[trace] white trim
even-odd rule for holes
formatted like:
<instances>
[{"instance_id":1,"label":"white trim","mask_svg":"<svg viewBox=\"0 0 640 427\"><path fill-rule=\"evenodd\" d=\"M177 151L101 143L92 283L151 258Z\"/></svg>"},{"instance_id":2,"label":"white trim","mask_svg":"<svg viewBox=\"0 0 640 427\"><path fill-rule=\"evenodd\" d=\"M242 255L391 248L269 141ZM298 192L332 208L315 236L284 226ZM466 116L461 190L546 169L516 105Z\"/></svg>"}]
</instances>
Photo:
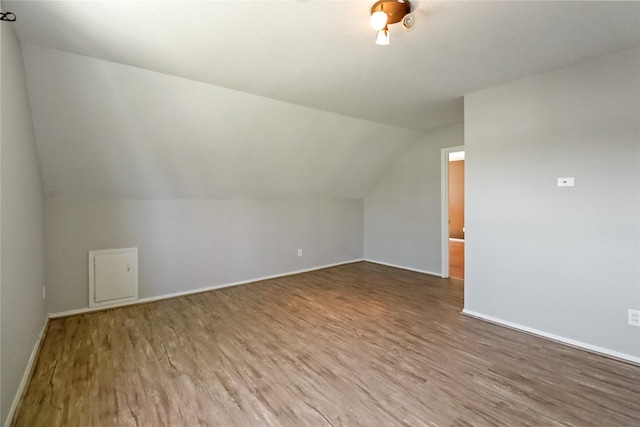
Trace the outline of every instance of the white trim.
<instances>
[{"instance_id":1,"label":"white trim","mask_svg":"<svg viewBox=\"0 0 640 427\"><path fill-rule=\"evenodd\" d=\"M440 277L440 273L433 272L424 270L407 267L395 264L379 261L368 259L364 259L364 261L377 264L395 268L421 273Z\"/></svg>"},{"instance_id":2,"label":"white trim","mask_svg":"<svg viewBox=\"0 0 640 427\"><path fill-rule=\"evenodd\" d=\"M640 365L640 357L635 356L586 343L532 328L484 314L465 309L463 309L461 314L476 318L506 327L534 335L586 351L600 355L639 365Z\"/></svg>"},{"instance_id":3,"label":"white trim","mask_svg":"<svg viewBox=\"0 0 640 427\"><path fill-rule=\"evenodd\" d=\"M31 374L45 331L48 325L49 319L45 319L44 324L37 338L36 342L29 359L13 401L4 424L4 427L9 427L13 419L18 403L19 403Z\"/></svg>"},{"instance_id":4,"label":"white trim","mask_svg":"<svg viewBox=\"0 0 640 427\"><path fill-rule=\"evenodd\" d=\"M453 238L449 238L449 241L462 242L466 241L464 240L466 239Z\"/></svg>"},{"instance_id":5,"label":"white trim","mask_svg":"<svg viewBox=\"0 0 640 427\"><path fill-rule=\"evenodd\" d=\"M156 301L209 291L229 287L247 284L282 277L294 275L332 267L364 261L364 259L355 259L351 260L293 271L272 275L248 279L246 280L209 286L195 289L156 296L151 297L141 298L135 301L131 301L104 306L77 309L54 313L49 313L49 318L56 318L92 312L121 307L134 305Z\"/></svg>"},{"instance_id":6,"label":"white trim","mask_svg":"<svg viewBox=\"0 0 640 427\"><path fill-rule=\"evenodd\" d=\"M446 147L441 149L441 232L441 256L442 262L441 271L442 269L441 278L449 278L449 236L448 185L449 153L462 151L466 150L464 146L457 146L455 147Z\"/></svg>"}]
</instances>

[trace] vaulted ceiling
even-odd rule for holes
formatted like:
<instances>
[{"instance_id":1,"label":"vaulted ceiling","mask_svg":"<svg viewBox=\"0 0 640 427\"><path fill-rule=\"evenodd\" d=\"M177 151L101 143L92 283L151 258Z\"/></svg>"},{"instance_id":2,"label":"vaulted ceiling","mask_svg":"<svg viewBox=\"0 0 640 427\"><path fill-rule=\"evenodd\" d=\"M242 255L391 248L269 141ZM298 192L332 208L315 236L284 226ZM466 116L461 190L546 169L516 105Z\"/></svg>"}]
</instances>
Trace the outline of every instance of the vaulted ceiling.
<instances>
[{"instance_id":1,"label":"vaulted ceiling","mask_svg":"<svg viewBox=\"0 0 640 427\"><path fill-rule=\"evenodd\" d=\"M369 20L370 1L256 1L146 2L6 1L1 4L19 17L14 27L22 44L37 143L47 195L61 197L193 198L198 197L362 197L390 165L423 131L462 122L465 94L640 44L640 5L636 2L412 2L416 23L408 33L398 24L391 28L391 46L376 46Z\"/></svg>"}]
</instances>

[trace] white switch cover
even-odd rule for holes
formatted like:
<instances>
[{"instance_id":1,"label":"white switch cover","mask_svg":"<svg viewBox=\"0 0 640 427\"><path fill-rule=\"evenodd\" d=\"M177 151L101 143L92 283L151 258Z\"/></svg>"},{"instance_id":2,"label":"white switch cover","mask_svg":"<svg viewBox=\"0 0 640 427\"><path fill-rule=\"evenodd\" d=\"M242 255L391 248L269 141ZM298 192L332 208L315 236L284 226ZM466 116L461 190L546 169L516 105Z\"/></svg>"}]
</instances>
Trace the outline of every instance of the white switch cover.
<instances>
[{"instance_id":1,"label":"white switch cover","mask_svg":"<svg viewBox=\"0 0 640 427\"><path fill-rule=\"evenodd\" d=\"M558 187L573 187L575 182L575 181L574 177L565 177L563 178L558 178Z\"/></svg>"},{"instance_id":2,"label":"white switch cover","mask_svg":"<svg viewBox=\"0 0 640 427\"><path fill-rule=\"evenodd\" d=\"M640 310L629 309L628 312L628 324L634 326L640 326Z\"/></svg>"}]
</instances>

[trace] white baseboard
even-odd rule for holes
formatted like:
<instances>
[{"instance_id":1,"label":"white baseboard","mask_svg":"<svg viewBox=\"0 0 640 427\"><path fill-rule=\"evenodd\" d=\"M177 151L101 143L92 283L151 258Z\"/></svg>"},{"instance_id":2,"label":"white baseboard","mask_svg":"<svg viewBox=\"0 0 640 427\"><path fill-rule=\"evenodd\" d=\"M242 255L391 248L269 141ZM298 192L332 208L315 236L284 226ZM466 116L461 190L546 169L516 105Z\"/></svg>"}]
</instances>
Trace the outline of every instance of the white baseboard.
<instances>
[{"instance_id":1,"label":"white baseboard","mask_svg":"<svg viewBox=\"0 0 640 427\"><path fill-rule=\"evenodd\" d=\"M364 261L364 259L354 259L346 261L298 270L272 275L248 279L246 280L209 286L190 290L150 297L142 298L134 301L130 301L123 303L97 307L77 309L54 313L49 313L49 318L57 318L64 317L109 309L134 305L199 293L224 288L241 285L288 276L319 270L332 267Z\"/></svg>"},{"instance_id":2,"label":"white baseboard","mask_svg":"<svg viewBox=\"0 0 640 427\"><path fill-rule=\"evenodd\" d=\"M368 259L364 259L364 261L368 262L382 265L401 269L420 273L441 277L441 273L434 272L423 270L407 267L390 263Z\"/></svg>"},{"instance_id":3,"label":"white baseboard","mask_svg":"<svg viewBox=\"0 0 640 427\"><path fill-rule=\"evenodd\" d=\"M15 395L3 427L9 427L12 421L19 403L31 374L43 337L48 325L49 320L46 318L44 324L37 338L35 345L29 358L28 363L23 374L21 381Z\"/></svg>"},{"instance_id":4,"label":"white baseboard","mask_svg":"<svg viewBox=\"0 0 640 427\"><path fill-rule=\"evenodd\" d=\"M469 310L463 309L462 314L503 326L531 334L553 341L567 345L593 353L604 356L635 364L640 365L640 357L638 357L597 346L575 340L539 330L508 321Z\"/></svg>"}]
</instances>

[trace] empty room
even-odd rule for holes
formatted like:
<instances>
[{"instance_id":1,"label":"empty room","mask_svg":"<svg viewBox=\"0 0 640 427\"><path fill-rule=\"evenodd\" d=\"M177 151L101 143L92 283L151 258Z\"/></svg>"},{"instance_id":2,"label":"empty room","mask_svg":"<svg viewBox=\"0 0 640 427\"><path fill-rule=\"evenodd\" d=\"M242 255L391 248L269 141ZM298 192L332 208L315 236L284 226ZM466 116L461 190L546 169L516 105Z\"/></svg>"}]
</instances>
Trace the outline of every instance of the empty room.
<instances>
[{"instance_id":1,"label":"empty room","mask_svg":"<svg viewBox=\"0 0 640 427\"><path fill-rule=\"evenodd\" d=\"M20 1L0 1L0 427L102 426L640 426L640 2L582 1Z\"/></svg>"}]
</instances>

